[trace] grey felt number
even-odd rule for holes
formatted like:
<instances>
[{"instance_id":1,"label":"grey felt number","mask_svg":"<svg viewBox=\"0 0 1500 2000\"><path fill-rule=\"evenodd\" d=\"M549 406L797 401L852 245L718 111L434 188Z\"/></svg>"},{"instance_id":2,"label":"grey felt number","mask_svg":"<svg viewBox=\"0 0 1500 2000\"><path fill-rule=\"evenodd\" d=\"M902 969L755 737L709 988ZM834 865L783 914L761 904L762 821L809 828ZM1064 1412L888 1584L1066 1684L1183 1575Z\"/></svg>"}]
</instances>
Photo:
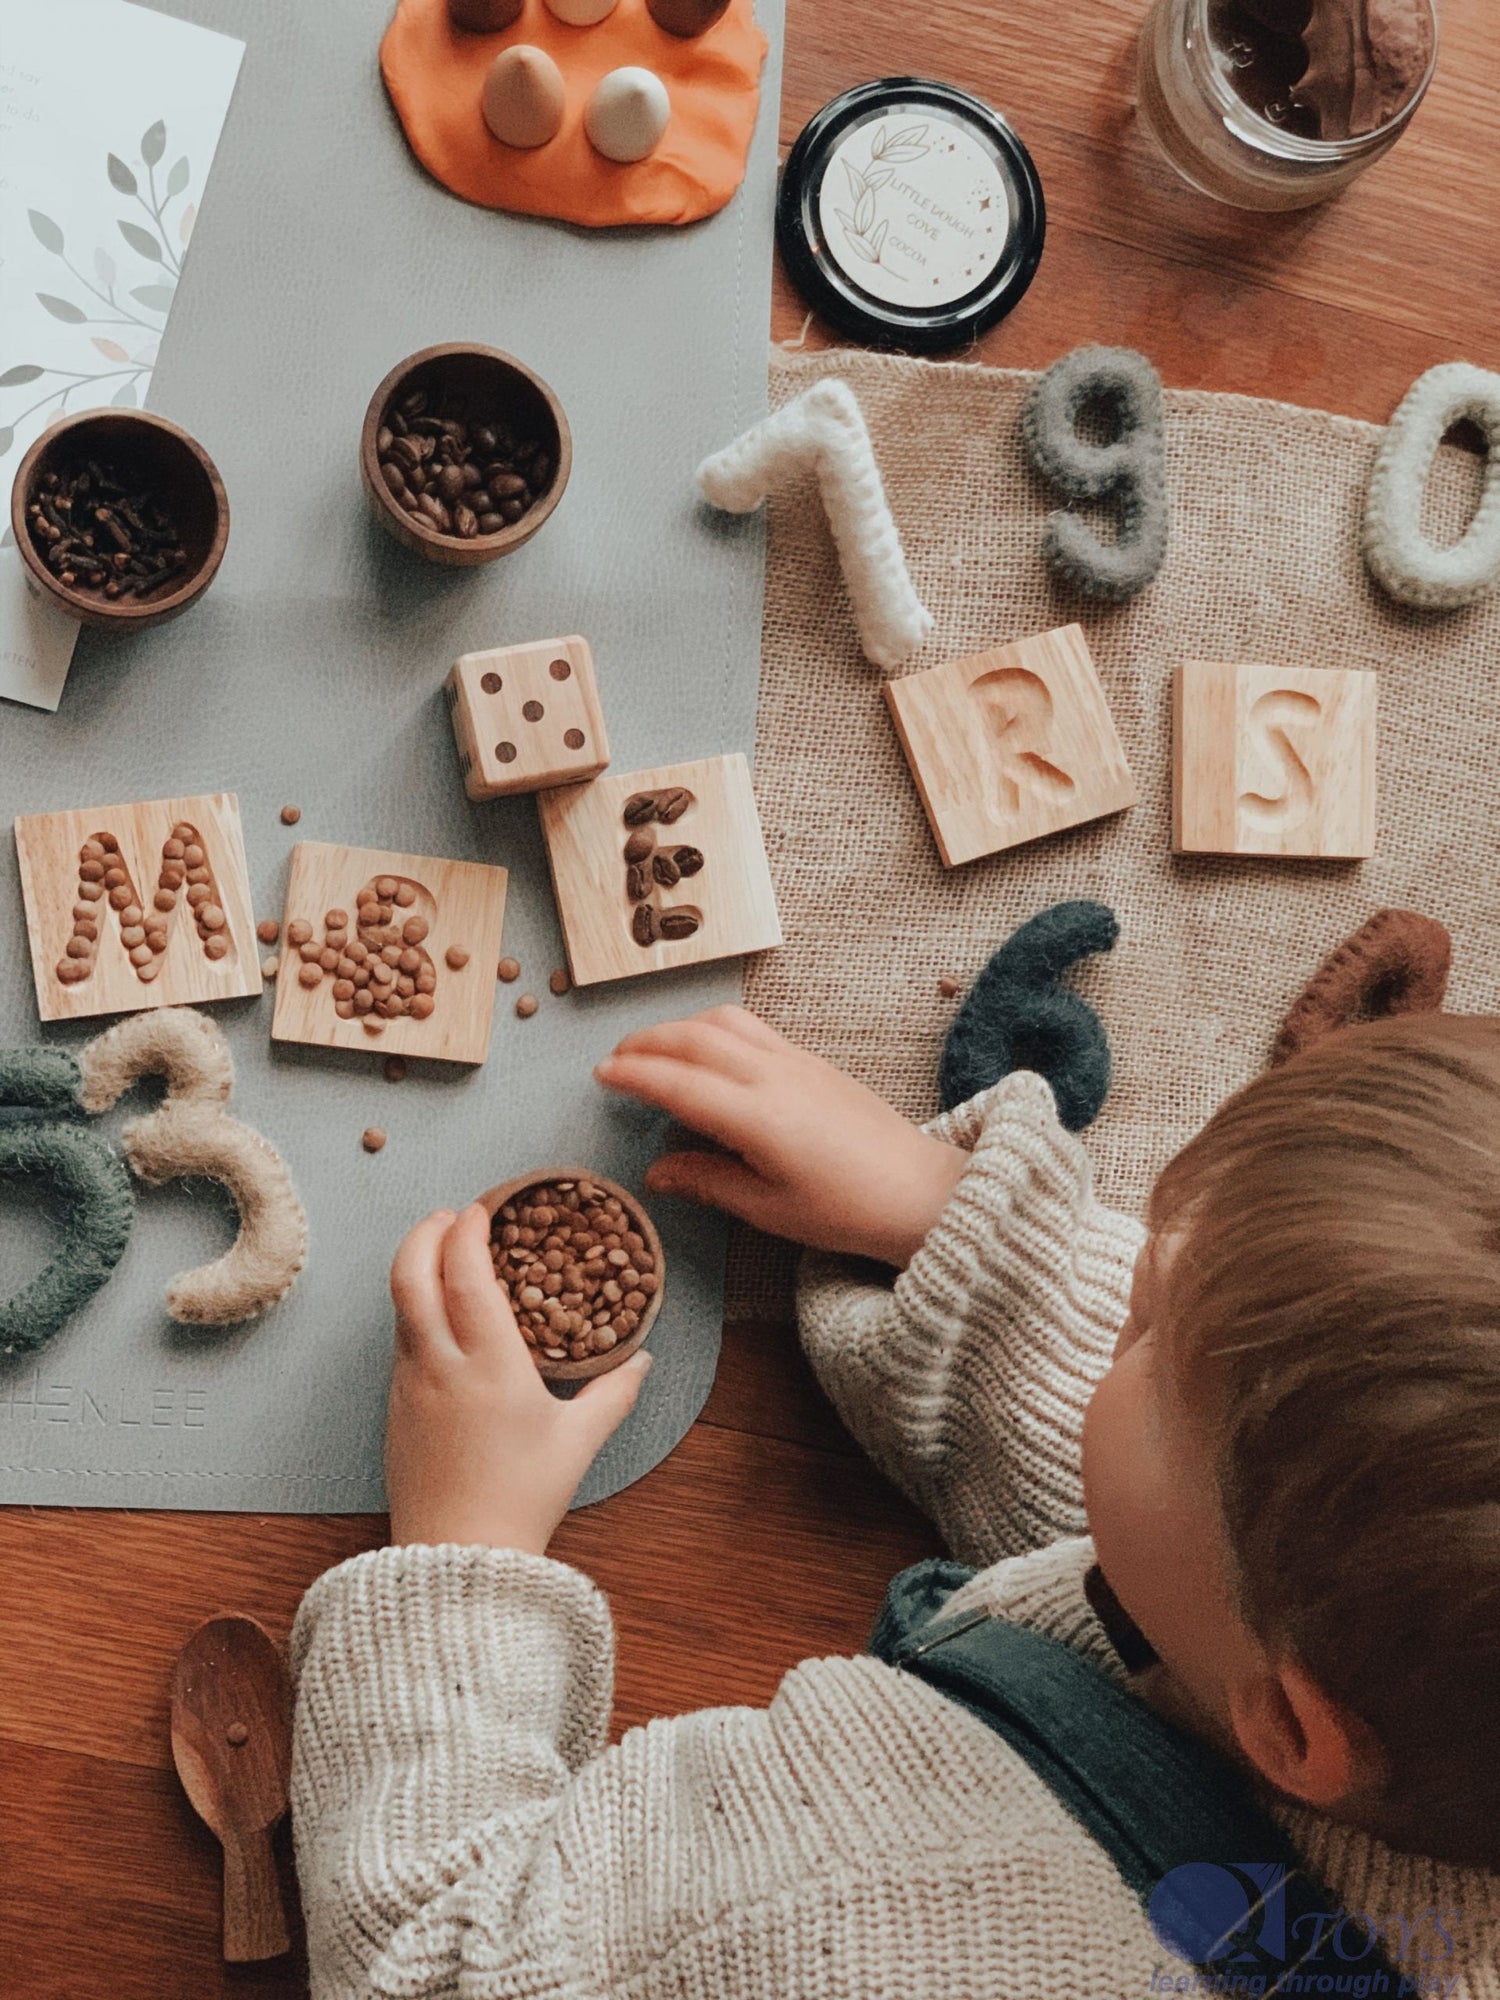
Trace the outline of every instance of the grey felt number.
<instances>
[{"instance_id":1,"label":"grey felt number","mask_svg":"<svg viewBox=\"0 0 1500 2000\"><path fill-rule=\"evenodd\" d=\"M1082 1130L1098 1115L1109 1089L1111 1065L1107 1036L1097 1013L1061 980L1079 958L1112 949L1119 932L1114 914L1103 904L1082 900L1057 903L1020 926L978 975L950 1029L941 1060L939 1083L942 1106L949 1110L1016 1070L1037 1071L1051 1085L1061 1123L1070 1131Z\"/></svg>"},{"instance_id":2,"label":"grey felt number","mask_svg":"<svg viewBox=\"0 0 1500 2000\"><path fill-rule=\"evenodd\" d=\"M1045 560L1061 582L1085 596L1108 601L1127 601L1154 579L1165 557L1169 535L1161 380L1147 358L1134 350L1088 346L1066 355L1037 381L1027 400L1021 421L1031 465L1074 506L1088 502L1114 506L1118 515L1118 538L1107 540L1083 517L1065 508L1049 516L1042 541ZM1083 418L1092 416L1108 434L1107 441L1096 441L1079 430Z\"/></svg>"}]
</instances>

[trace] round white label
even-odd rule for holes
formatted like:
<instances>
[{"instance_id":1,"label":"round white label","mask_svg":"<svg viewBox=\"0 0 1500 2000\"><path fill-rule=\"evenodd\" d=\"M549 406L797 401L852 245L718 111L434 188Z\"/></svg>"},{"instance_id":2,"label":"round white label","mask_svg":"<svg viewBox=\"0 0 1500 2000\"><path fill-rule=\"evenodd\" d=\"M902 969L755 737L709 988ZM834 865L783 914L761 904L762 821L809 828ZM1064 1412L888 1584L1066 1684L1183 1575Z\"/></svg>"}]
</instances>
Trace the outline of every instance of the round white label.
<instances>
[{"instance_id":1,"label":"round white label","mask_svg":"<svg viewBox=\"0 0 1500 2000\"><path fill-rule=\"evenodd\" d=\"M839 142L828 162L819 191L819 220L829 250L852 282L880 300L919 311L937 309L974 291L993 271L1004 253L1012 222L1009 189L991 153L965 128L924 107L896 108L858 126Z\"/></svg>"}]
</instances>

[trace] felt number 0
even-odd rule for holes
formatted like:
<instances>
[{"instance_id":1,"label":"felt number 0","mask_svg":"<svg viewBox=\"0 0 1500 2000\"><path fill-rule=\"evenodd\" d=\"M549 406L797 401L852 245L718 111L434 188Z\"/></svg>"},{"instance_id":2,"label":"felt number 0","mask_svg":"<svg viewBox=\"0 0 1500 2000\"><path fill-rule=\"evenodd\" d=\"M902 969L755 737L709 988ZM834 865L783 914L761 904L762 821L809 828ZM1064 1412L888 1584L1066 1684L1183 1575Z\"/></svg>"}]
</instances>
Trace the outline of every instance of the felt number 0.
<instances>
[{"instance_id":1,"label":"felt number 0","mask_svg":"<svg viewBox=\"0 0 1500 2000\"><path fill-rule=\"evenodd\" d=\"M1135 351L1090 346L1063 357L1033 386L1022 415L1023 435L1032 467L1074 507L1086 501L1114 506L1118 516L1118 539L1106 542L1084 518L1065 508L1050 515L1044 533L1042 554L1062 584L1092 599L1121 602L1134 596L1155 578L1165 557L1169 533L1161 380L1147 358ZM1080 421L1092 412L1111 435L1099 443L1080 433Z\"/></svg>"},{"instance_id":2,"label":"felt number 0","mask_svg":"<svg viewBox=\"0 0 1500 2000\"><path fill-rule=\"evenodd\" d=\"M1455 610L1500 588L1500 375L1460 362L1433 367L1414 383L1394 415L1376 457L1368 489L1364 526L1364 555L1372 575L1397 601L1423 609ZM1484 434L1487 450L1480 504L1465 534L1452 546L1442 547L1429 540L1422 528L1423 497L1443 435L1455 424L1467 418Z\"/></svg>"}]
</instances>

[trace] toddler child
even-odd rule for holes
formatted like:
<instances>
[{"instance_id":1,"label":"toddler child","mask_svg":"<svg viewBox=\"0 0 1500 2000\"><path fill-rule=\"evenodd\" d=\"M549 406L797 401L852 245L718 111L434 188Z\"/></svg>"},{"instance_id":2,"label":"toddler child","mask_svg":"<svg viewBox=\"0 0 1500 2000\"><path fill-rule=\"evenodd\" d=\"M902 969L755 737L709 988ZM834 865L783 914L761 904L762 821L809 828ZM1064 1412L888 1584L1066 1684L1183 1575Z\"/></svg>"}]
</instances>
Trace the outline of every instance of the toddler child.
<instances>
[{"instance_id":1,"label":"toddler child","mask_svg":"<svg viewBox=\"0 0 1500 2000\"><path fill-rule=\"evenodd\" d=\"M387 1446L392 1545L340 1565L310 1589L296 1623L295 1831L315 1994L573 2000L1099 2000L1172 1991L1398 1993L1500 1999L1500 1021L1428 1016L1346 1029L1233 1096L1158 1181L1145 1227L1104 1207L1040 1077L1016 1073L924 1130L738 1008L632 1034L597 1075L716 1143L654 1164L652 1190L708 1202L811 1247L799 1280L799 1326L811 1363L856 1439L936 1522L956 1560L897 1580L869 1655L795 1666L766 1712L729 1708L656 1721L607 1749L614 1638L600 1592L545 1551L592 1456L630 1408L649 1361L642 1354L563 1403L542 1385L491 1272L484 1213L438 1211L410 1233L394 1264L397 1335ZM1214 1828L1247 1827L1287 1852L1195 1853ZM1176 1839L1182 1868L1153 1896L1148 1864ZM1201 1950L1194 1922L1223 1907L1230 1936Z\"/></svg>"}]
</instances>

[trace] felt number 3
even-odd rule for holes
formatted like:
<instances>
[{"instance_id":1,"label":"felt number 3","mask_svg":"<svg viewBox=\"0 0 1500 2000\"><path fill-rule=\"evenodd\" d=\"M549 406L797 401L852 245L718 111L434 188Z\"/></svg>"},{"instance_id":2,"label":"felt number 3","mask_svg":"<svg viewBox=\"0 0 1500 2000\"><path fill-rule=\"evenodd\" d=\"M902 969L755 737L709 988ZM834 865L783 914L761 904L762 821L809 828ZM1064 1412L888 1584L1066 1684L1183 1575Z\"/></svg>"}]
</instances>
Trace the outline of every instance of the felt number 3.
<instances>
[{"instance_id":1,"label":"felt number 3","mask_svg":"<svg viewBox=\"0 0 1500 2000\"><path fill-rule=\"evenodd\" d=\"M223 1257L173 1279L165 1299L173 1319L190 1324L233 1324L257 1315L285 1295L306 1260L306 1219L281 1158L262 1137L226 1112L233 1071L227 1046L213 1022L189 1009L165 1009L132 1016L74 1054L48 1046L0 1052L0 1179L36 1182L49 1193L62 1216L63 1239L48 1267L0 1306L0 1355L37 1349L104 1284L126 1248L134 1217L133 1193L124 1161L78 1121L81 1114L106 1111L141 1075L160 1073L167 1083L160 1107L125 1128L121 1144L130 1168L149 1184L188 1174L216 1179L228 1189L240 1215L236 1240Z\"/></svg>"},{"instance_id":2,"label":"felt number 3","mask_svg":"<svg viewBox=\"0 0 1500 2000\"><path fill-rule=\"evenodd\" d=\"M1144 589L1159 572L1167 550L1168 521L1162 388L1159 377L1146 357L1132 350L1088 346L1063 357L1033 386L1022 415L1023 436L1032 467L1074 507L1087 501L1114 507L1118 517L1118 538L1107 542L1084 518L1066 508L1051 514L1044 532L1043 557L1062 583L1088 597L1123 602ZM1080 422L1090 416L1096 418L1108 437L1099 442L1081 433Z\"/></svg>"},{"instance_id":3,"label":"felt number 3","mask_svg":"<svg viewBox=\"0 0 1500 2000\"><path fill-rule=\"evenodd\" d=\"M62 1218L62 1240L48 1265L0 1306L0 1356L38 1348L104 1285L127 1246L134 1214L133 1192L123 1163L102 1140L78 1123L82 1080L79 1064L69 1051L42 1047L0 1051L0 1180L33 1184L45 1191Z\"/></svg>"}]
</instances>

